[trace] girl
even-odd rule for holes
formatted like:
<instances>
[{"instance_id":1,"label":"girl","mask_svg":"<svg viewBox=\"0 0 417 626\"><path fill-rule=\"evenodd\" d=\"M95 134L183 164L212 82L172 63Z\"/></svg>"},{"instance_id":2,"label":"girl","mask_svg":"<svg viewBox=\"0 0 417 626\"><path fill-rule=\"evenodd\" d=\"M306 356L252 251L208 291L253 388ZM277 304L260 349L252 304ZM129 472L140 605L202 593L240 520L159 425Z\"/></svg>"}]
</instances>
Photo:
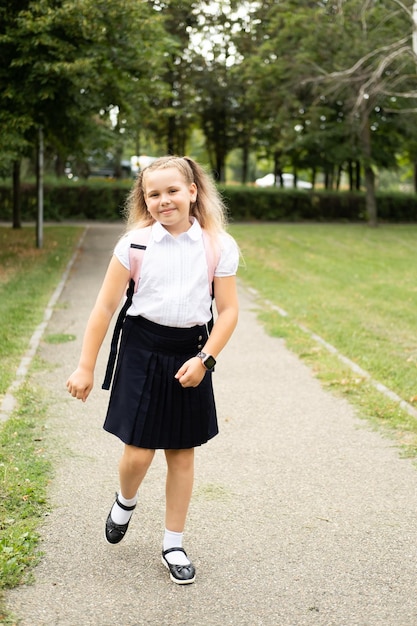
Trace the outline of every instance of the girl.
<instances>
[{"instance_id":1,"label":"girl","mask_svg":"<svg viewBox=\"0 0 417 626\"><path fill-rule=\"evenodd\" d=\"M117 244L85 331L79 365L67 381L67 389L72 396L85 402L93 386L93 375L98 353L114 313L134 272L132 254L139 252L143 256L132 299L127 301L127 313L123 325L119 352L104 429L120 438L125 445L119 465L120 490L106 520L105 535L108 543L115 544L123 539L137 501L137 492L153 459L156 449L164 449L167 465L165 527L161 560L169 571L171 580L180 585L195 581L195 569L182 547L183 533L193 485L194 469L194 447L206 442L218 433L217 419L212 384L212 372L218 355L229 339L237 323L238 305L235 277L239 260L238 246L225 231L225 208L212 180L193 159L168 156L158 159L141 171L127 201L127 232ZM211 279L214 285L218 317L209 335L207 327L211 317Z\"/></svg>"}]
</instances>

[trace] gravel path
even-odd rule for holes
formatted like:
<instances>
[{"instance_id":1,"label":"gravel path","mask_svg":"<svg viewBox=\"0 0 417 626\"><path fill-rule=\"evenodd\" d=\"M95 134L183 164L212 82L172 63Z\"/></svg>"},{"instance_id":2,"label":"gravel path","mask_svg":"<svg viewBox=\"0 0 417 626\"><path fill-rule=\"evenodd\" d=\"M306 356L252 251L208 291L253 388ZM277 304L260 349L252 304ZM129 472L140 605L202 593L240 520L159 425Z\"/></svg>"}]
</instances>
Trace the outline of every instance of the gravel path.
<instances>
[{"instance_id":1,"label":"gravel path","mask_svg":"<svg viewBox=\"0 0 417 626\"><path fill-rule=\"evenodd\" d=\"M101 429L108 395L100 389L107 353L102 350L94 392L85 405L75 401L66 393L65 380L76 364L86 320L98 290L120 227L99 224L91 226L48 328L48 333L71 333L78 339L59 346L42 343L39 354L49 364L35 379L50 392L49 434L54 446L56 470L49 489L53 508L42 528L44 558L34 572L35 584L8 592L8 607L19 617L21 626L293 626L417 626L417 471L410 461L401 459L398 449L356 417L353 408L323 390L305 365L285 348L283 341L268 337L256 319L256 304L244 289L240 288L241 314L237 332L219 359L215 380L221 434L197 451L195 487L184 544L198 571L194 585L180 587L172 584L160 560L164 510L164 456L158 453L141 489L139 502L125 540L115 547L104 541L104 522L118 486L117 466L122 444Z\"/></svg>"}]
</instances>

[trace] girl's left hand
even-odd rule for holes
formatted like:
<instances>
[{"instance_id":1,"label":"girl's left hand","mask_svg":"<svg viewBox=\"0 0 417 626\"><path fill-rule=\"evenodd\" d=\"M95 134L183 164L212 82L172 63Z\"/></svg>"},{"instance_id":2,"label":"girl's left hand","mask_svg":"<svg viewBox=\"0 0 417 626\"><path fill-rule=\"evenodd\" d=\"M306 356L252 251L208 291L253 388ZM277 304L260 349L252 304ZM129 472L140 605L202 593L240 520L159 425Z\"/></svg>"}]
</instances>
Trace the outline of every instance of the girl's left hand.
<instances>
[{"instance_id":1,"label":"girl's left hand","mask_svg":"<svg viewBox=\"0 0 417 626\"><path fill-rule=\"evenodd\" d=\"M197 387L202 381L207 370L199 357L193 357L185 362L175 375L175 377L184 388L191 387Z\"/></svg>"}]
</instances>

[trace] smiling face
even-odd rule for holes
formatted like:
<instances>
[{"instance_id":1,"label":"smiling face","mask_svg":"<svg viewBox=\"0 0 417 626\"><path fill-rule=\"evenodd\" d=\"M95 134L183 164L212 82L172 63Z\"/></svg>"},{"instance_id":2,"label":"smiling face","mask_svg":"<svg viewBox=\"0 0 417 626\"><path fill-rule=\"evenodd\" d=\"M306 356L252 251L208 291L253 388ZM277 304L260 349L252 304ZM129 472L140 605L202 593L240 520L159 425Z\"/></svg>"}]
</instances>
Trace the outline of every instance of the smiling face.
<instances>
[{"instance_id":1,"label":"smiling face","mask_svg":"<svg viewBox=\"0 0 417 626\"><path fill-rule=\"evenodd\" d=\"M182 173L175 167L168 167L145 172L143 180L144 197L148 211L155 220L159 222L174 236L186 231L190 228L190 207L191 203L195 202L197 195L197 188L195 183L188 184Z\"/></svg>"}]
</instances>

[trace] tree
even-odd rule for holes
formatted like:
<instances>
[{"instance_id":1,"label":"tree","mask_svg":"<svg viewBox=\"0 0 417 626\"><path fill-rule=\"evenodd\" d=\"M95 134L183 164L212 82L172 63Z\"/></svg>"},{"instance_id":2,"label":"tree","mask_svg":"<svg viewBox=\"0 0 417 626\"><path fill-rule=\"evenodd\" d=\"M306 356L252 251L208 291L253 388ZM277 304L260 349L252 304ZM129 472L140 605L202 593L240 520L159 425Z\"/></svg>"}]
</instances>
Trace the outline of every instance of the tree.
<instances>
[{"instance_id":1,"label":"tree","mask_svg":"<svg viewBox=\"0 0 417 626\"><path fill-rule=\"evenodd\" d=\"M241 59L236 73L241 72L246 81L245 103L248 114L247 123L253 127L251 139L259 151L273 160L275 177L280 178L284 167L289 164L296 168L303 159L304 148L297 130L297 119L306 106L303 100L307 95L307 88L301 88L302 65L293 51L301 49L306 26L306 17L302 6L287 6L292 3L268 2L254 4L250 24L245 36L236 36L235 41Z\"/></svg>"},{"instance_id":2,"label":"tree","mask_svg":"<svg viewBox=\"0 0 417 626\"><path fill-rule=\"evenodd\" d=\"M105 113L116 104L124 108L135 105L133 92L145 91L145 87L151 82L152 72L163 54L161 47L155 46L154 38L165 41L160 23L149 4L132 0L113 0L112 4L103 0L35 0L23 2L7 2L0 10L0 54L3 61L0 71L0 133L9 133L11 140L8 155L2 149L2 162L9 158L17 163L25 152L35 145L38 127L42 126L48 146L54 146L62 161L69 153L79 151L83 138L97 122L100 112ZM15 187L14 193L16 198L19 190ZM11 118L14 124L8 131Z\"/></svg>"},{"instance_id":3,"label":"tree","mask_svg":"<svg viewBox=\"0 0 417 626\"><path fill-rule=\"evenodd\" d=\"M346 167L350 173L350 186L354 187L353 172L359 170L354 164L360 161L364 170L368 213L371 225L376 223L375 183L375 166L395 167L395 145L402 145L404 128L395 117L406 109L407 98L415 102L415 61L411 48L411 10L399 0L374 1L370 0L328 0L324 1L282 0L278 3L270 0L258 4L251 20L249 36L235 39L242 58L239 69L244 71L249 86L245 96L250 98L258 147L273 158L275 174L279 176L284 166L311 167L314 173L318 166L325 172L326 185L338 184L341 170ZM360 178L356 174L356 186Z\"/></svg>"},{"instance_id":4,"label":"tree","mask_svg":"<svg viewBox=\"0 0 417 626\"><path fill-rule=\"evenodd\" d=\"M316 77L308 79L316 85L316 93L343 101L348 112L347 119L352 131L357 137L365 175L366 203L369 225L377 226L377 208L375 192L375 166L381 159L381 151L373 149L374 139L380 127L394 111L393 100L411 98L415 100L417 96L417 89L408 89L411 73L415 73L415 60L411 45L412 22L410 10L401 2L394 0L379 2L362 0L354 2L329 2L326 7L325 15L334 40L339 43L331 63L316 61ZM395 112L400 113L401 108L396 105Z\"/></svg>"},{"instance_id":5,"label":"tree","mask_svg":"<svg viewBox=\"0 0 417 626\"><path fill-rule=\"evenodd\" d=\"M166 40L163 58L157 72L152 78L152 82L155 87L153 93L147 94L148 105L151 113L147 122L147 131L160 139L159 143L164 146L164 151L169 154L185 154L187 142L193 125L195 121L194 108L194 97L192 81L190 76L192 68L192 57L190 49L190 36L197 23L199 2L194 0L179 2L172 0L153 0L154 14L160 18Z\"/></svg>"},{"instance_id":6,"label":"tree","mask_svg":"<svg viewBox=\"0 0 417 626\"><path fill-rule=\"evenodd\" d=\"M322 170L327 188L339 187L342 170L349 172L350 188L359 188L364 173L370 223L376 223L375 178L378 167L395 167L398 150L407 152L417 168L415 134L407 129L417 109L416 67L411 45L412 20L410 0L267 0L261 3L224 0L220 2L155 0L148 2L129 0L5 0L0 8L0 93L1 171L13 168L15 182L19 179L20 156L33 152L39 125L44 128L47 156L55 162L57 173L62 172L68 158L85 165L88 155L112 152L117 167L129 144L139 154L143 140L156 151L184 154L192 131L203 131L212 169L224 180L227 155L237 148L242 154L242 180L246 182L251 152L269 159L278 180L285 168L292 168L296 182L298 170L310 169L312 182ZM109 113L117 111L116 123L110 123Z\"/></svg>"},{"instance_id":7,"label":"tree","mask_svg":"<svg viewBox=\"0 0 417 626\"><path fill-rule=\"evenodd\" d=\"M220 2L214 4L202 3L199 30L201 41L199 49L194 57L194 68L193 79L196 91L196 107L200 125L204 133L211 166L217 178L223 182L226 174L226 157L232 149L238 146L245 121L242 111L243 100L242 95L242 83L236 80L236 74L233 70L237 52L234 42L234 33L239 24L238 16L234 11L236 3Z\"/></svg>"}]
</instances>

